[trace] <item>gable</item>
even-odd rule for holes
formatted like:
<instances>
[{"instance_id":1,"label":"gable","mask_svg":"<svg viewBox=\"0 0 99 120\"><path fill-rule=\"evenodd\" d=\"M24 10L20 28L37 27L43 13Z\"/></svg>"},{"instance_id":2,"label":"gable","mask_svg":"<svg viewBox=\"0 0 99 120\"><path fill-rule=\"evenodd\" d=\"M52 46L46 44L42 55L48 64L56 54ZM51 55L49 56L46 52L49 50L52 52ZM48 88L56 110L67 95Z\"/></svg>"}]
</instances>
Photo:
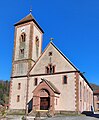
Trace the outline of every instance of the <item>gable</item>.
<instances>
[{"instance_id":1,"label":"gable","mask_svg":"<svg viewBox=\"0 0 99 120\"><path fill-rule=\"evenodd\" d=\"M60 94L59 90L56 88L54 84L49 81L45 79L40 79L42 80L39 84L33 91L34 94L36 92L36 94L38 93L36 91L38 91L38 92L42 89L46 89L47 90L51 93L53 93Z\"/></svg>"},{"instance_id":2,"label":"gable","mask_svg":"<svg viewBox=\"0 0 99 120\"><path fill-rule=\"evenodd\" d=\"M51 63L54 67L55 65L55 73L58 72L64 72L73 71L77 71L77 69L64 55L55 47L53 43L49 43L49 44L41 56L36 63L32 69L30 73L30 75L37 74L45 74L45 67L49 65ZM52 56L49 56L50 51L52 54Z\"/></svg>"}]
</instances>

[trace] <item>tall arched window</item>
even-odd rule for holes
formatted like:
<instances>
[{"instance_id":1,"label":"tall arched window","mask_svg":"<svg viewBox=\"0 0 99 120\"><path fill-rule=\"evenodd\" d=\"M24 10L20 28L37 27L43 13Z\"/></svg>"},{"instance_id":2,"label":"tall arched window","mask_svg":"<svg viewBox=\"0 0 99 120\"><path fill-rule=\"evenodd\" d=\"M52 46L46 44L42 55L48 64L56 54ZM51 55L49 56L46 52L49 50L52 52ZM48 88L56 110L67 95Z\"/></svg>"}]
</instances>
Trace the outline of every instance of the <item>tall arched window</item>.
<instances>
[{"instance_id":1,"label":"tall arched window","mask_svg":"<svg viewBox=\"0 0 99 120\"><path fill-rule=\"evenodd\" d=\"M26 38L26 34L24 32L20 35L20 39L19 52L19 58L24 58L25 45Z\"/></svg>"},{"instance_id":2,"label":"tall arched window","mask_svg":"<svg viewBox=\"0 0 99 120\"><path fill-rule=\"evenodd\" d=\"M21 39L20 37L21 41L19 42L25 42L26 40L26 35L27 34L23 33L21 35Z\"/></svg>"},{"instance_id":3,"label":"tall arched window","mask_svg":"<svg viewBox=\"0 0 99 120\"><path fill-rule=\"evenodd\" d=\"M36 47L36 55L38 58L39 52L39 39L37 35L35 39Z\"/></svg>"},{"instance_id":4,"label":"tall arched window","mask_svg":"<svg viewBox=\"0 0 99 120\"><path fill-rule=\"evenodd\" d=\"M63 84L67 84L67 76L65 74L63 77Z\"/></svg>"},{"instance_id":5,"label":"tall arched window","mask_svg":"<svg viewBox=\"0 0 99 120\"><path fill-rule=\"evenodd\" d=\"M82 85L80 81L80 99L82 99Z\"/></svg>"},{"instance_id":6,"label":"tall arched window","mask_svg":"<svg viewBox=\"0 0 99 120\"><path fill-rule=\"evenodd\" d=\"M86 89L84 85L84 95L83 93L84 97L84 101L86 101Z\"/></svg>"}]
</instances>

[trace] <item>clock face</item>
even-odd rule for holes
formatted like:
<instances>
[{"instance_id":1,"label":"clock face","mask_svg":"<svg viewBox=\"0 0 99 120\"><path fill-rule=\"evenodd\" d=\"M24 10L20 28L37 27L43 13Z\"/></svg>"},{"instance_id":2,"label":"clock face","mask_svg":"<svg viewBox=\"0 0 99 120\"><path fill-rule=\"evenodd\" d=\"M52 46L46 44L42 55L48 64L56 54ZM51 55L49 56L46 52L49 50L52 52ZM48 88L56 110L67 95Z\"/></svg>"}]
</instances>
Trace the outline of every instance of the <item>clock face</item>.
<instances>
[{"instance_id":1,"label":"clock face","mask_svg":"<svg viewBox=\"0 0 99 120\"><path fill-rule=\"evenodd\" d=\"M25 32L25 27L22 27L21 30L21 32Z\"/></svg>"}]
</instances>

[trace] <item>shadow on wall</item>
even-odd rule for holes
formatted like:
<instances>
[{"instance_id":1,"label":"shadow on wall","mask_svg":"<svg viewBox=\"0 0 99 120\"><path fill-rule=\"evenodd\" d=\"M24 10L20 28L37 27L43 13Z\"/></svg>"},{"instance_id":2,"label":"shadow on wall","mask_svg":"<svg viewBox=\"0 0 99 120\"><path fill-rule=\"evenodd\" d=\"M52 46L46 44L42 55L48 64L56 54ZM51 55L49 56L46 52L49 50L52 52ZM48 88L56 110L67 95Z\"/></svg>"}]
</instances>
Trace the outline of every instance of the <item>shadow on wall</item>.
<instances>
[{"instance_id":1,"label":"shadow on wall","mask_svg":"<svg viewBox=\"0 0 99 120\"><path fill-rule=\"evenodd\" d=\"M87 116L92 117L99 118L99 112L97 113L92 112L94 111L84 111L81 113Z\"/></svg>"}]
</instances>

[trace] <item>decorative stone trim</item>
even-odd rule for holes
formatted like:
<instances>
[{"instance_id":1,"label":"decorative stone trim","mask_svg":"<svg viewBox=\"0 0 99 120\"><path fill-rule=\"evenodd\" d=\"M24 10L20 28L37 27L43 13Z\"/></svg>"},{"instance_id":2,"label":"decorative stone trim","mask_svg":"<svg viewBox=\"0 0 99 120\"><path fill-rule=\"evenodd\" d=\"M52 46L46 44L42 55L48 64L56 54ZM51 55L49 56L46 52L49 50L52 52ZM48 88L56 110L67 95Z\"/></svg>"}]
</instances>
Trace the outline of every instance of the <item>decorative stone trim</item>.
<instances>
[{"instance_id":1,"label":"decorative stone trim","mask_svg":"<svg viewBox=\"0 0 99 120\"><path fill-rule=\"evenodd\" d=\"M29 21L31 22L21 24L14 27L19 28L27 25L31 25L29 24L33 23L33 21Z\"/></svg>"},{"instance_id":2,"label":"decorative stone trim","mask_svg":"<svg viewBox=\"0 0 99 120\"><path fill-rule=\"evenodd\" d=\"M16 43L16 31L17 31L15 27L14 39L14 47L13 52L12 65L12 71L11 75L13 76L14 70L14 65L15 55Z\"/></svg>"},{"instance_id":3,"label":"decorative stone trim","mask_svg":"<svg viewBox=\"0 0 99 120\"><path fill-rule=\"evenodd\" d=\"M12 78L10 82L10 86L9 97L9 108L10 106L11 101L12 89Z\"/></svg>"},{"instance_id":4,"label":"decorative stone trim","mask_svg":"<svg viewBox=\"0 0 99 120\"><path fill-rule=\"evenodd\" d=\"M79 73L77 71L75 74L75 104L76 112L79 112Z\"/></svg>"},{"instance_id":5,"label":"decorative stone trim","mask_svg":"<svg viewBox=\"0 0 99 120\"><path fill-rule=\"evenodd\" d=\"M40 92L42 89L46 89L48 92L50 99L50 110L53 114L55 112L54 103L54 99L55 95L51 88L44 82L43 82L37 86L33 91L33 111L38 110L40 110ZM34 108L34 106L35 106L35 107Z\"/></svg>"},{"instance_id":6,"label":"decorative stone trim","mask_svg":"<svg viewBox=\"0 0 99 120\"><path fill-rule=\"evenodd\" d=\"M41 76L54 75L61 74L70 73L74 73L78 71L65 71L63 72L58 72L51 74L39 74L29 75L29 77ZM26 77L27 77L27 75L24 75L20 76L12 76L11 78Z\"/></svg>"},{"instance_id":7,"label":"decorative stone trim","mask_svg":"<svg viewBox=\"0 0 99 120\"><path fill-rule=\"evenodd\" d=\"M30 27L30 31L29 44L29 49L28 58L31 58L32 60L32 54L33 50L32 52L33 48L33 42L32 44L33 36L33 24L31 22ZM31 60L30 62L29 60L28 67L28 72L32 66Z\"/></svg>"},{"instance_id":8,"label":"decorative stone trim","mask_svg":"<svg viewBox=\"0 0 99 120\"><path fill-rule=\"evenodd\" d=\"M36 62L32 59L21 59L23 60L18 60L14 61L14 65L15 63L24 62L22 61L26 62L30 61L31 62Z\"/></svg>"}]
</instances>

